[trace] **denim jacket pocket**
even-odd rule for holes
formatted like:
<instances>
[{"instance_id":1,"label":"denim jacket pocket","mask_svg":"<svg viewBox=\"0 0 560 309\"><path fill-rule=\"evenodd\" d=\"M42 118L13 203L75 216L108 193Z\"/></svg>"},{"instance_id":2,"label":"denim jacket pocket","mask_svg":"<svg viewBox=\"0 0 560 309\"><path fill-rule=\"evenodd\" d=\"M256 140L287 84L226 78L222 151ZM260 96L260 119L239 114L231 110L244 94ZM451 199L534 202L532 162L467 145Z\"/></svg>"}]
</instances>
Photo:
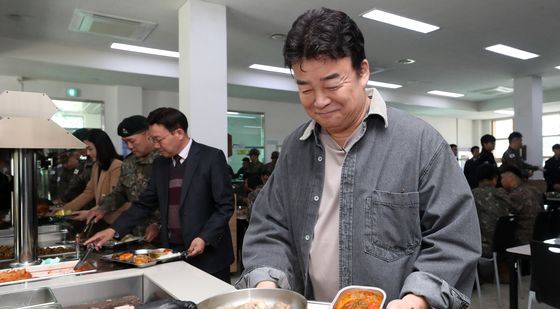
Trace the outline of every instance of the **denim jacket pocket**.
<instances>
[{"instance_id":1,"label":"denim jacket pocket","mask_svg":"<svg viewBox=\"0 0 560 309\"><path fill-rule=\"evenodd\" d=\"M421 237L419 213L419 192L398 193L379 191L373 191L371 196L367 196L364 207L365 223L364 234L364 250L366 253L388 262L394 261L404 256L411 255L416 249L420 245Z\"/></svg>"}]
</instances>

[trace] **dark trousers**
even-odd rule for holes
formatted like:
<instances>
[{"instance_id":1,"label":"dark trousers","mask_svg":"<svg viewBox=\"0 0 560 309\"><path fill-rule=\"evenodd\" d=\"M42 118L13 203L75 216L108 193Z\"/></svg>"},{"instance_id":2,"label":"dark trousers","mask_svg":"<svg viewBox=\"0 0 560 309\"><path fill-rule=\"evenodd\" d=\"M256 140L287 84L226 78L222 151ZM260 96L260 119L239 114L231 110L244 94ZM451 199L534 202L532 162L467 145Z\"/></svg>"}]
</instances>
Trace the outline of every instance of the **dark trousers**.
<instances>
[{"instance_id":1,"label":"dark trousers","mask_svg":"<svg viewBox=\"0 0 560 309\"><path fill-rule=\"evenodd\" d=\"M211 275L229 284L231 284L230 273L230 269L231 268L227 267L215 273L211 273Z\"/></svg>"}]
</instances>

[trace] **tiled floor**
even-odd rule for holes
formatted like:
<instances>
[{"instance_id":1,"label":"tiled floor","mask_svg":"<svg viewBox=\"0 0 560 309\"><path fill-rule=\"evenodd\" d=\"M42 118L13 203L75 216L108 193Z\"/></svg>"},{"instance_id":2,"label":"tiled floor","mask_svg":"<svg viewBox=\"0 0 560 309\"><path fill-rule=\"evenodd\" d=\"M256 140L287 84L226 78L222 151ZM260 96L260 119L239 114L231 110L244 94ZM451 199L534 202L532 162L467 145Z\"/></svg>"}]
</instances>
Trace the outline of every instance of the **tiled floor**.
<instances>
[{"instance_id":1,"label":"tiled floor","mask_svg":"<svg viewBox=\"0 0 560 309\"><path fill-rule=\"evenodd\" d=\"M505 309L509 309L509 284L500 284L501 289L502 305L500 308L498 305L498 301L496 285L493 283L485 283L481 285L482 301L482 305L484 309L495 309L493 308ZM530 277L525 275L522 279L522 284L521 289L519 292L518 309L526 309L528 302L528 293L530 281ZM472 295L471 308L480 308L480 305L476 289L474 289ZM553 307L543 304L533 302L532 309L553 309ZM232 274L232 284L236 282L239 277L239 274Z\"/></svg>"},{"instance_id":2,"label":"tiled floor","mask_svg":"<svg viewBox=\"0 0 560 309\"><path fill-rule=\"evenodd\" d=\"M498 307L498 301L496 285L493 283L485 283L481 285L482 305L484 309L501 308L505 309L509 308L509 284L500 284L501 290L502 306ZM522 285L518 295L519 296L518 305L518 309L526 309L528 304L528 294L530 282L530 276L524 276L522 279ZM480 308L480 305L476 289L474 289L472 295L471 308ZM539 304L534 301L532 305L532 309L548 309L553 307L543 304Z\"/></svg>"}]
</instances>

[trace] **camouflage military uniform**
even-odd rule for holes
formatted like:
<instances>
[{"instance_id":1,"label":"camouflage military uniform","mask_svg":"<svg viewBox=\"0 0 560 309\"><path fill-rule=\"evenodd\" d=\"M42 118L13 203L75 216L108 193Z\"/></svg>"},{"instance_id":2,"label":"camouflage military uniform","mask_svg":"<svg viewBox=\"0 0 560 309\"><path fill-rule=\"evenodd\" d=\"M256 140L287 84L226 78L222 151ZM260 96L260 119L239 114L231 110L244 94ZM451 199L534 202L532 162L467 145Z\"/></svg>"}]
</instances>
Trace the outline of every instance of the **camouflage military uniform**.
<instances>
[{"instance_id":1,"label":"camouflage military uniform","mask_svg":"<svg viewBox=\"0 0 560 309\"><path fill-rule=\"evenodd\" d=\"M517 187L509 191L508 194L512 203L510 210L514 215L516 219L516 223L515 238L518 245L527 244L533 237L533 230L537 214L541 211L543 211L543 198L536 189L524 183L522 183Z\"/></svg>"},{"instance_id":2,"label":"camouflage military uniform","mask_svg":"<svg viewBox=\"0 0 560 309\"><path fill-rule=\"evenodd\" d=\"M487 184L481 184L480 186L472 190L472 191L476 206L481 230L482 248L482 256L487 257L492 257L492 244L494 231L498 217L507 216L511 205L510 199L504 189L495 187Z\"/></svg>"},{"instance_id":3,"label":"camouflage military uniform","mask_svg":"<svg viewBox=\"0 0 560 309\"><path fill-rule=\"evenodd\" d=\"M111 193L103 198L99 206L103 210L107 212L113 211L117 209L127 202L132 202L138 199L139 196L146 188L152 172L152 163L159 155L158 151L154 151L144 157L137 157L133 155L128 156L123 162L121 169L121 174L117 184ZM146 227L150 224L160 222L159 211L156 212L142 224L138 226L134 229L133 234L139 236L143 236Z\"/></svg>"},{"instance_id":4,"label":"camouflage military uniform","mask_svg":"<svg viewBox=\"0 0 560 309\"><path fill-rule=\"evenodd\" d=\"M540 167L532 165L526 163L518 151L513 150L512 148L508 148L504 153L502 159L502 165L509 165L514 166L520 170L522 174L522 179L527 179L529 176L529 171L536 171Z\"/></svg>"},{"instance_id":5,"label":"camouflage military uniform","mask_svg":"<svg viewBox=\"0 0 560 309\"><path fill-rule=\"evenodd\" d=\"M80 160L79 165L77 169L72 170L67 181L67 187L63 187L60 185L58 185L58 195L61 200L66 203L71 201L82 193L90 179L93 163L89 158L86 160ZM82 209L89 209L96 205L94 200L88 204Z\"/></svg>"}]
</instances>

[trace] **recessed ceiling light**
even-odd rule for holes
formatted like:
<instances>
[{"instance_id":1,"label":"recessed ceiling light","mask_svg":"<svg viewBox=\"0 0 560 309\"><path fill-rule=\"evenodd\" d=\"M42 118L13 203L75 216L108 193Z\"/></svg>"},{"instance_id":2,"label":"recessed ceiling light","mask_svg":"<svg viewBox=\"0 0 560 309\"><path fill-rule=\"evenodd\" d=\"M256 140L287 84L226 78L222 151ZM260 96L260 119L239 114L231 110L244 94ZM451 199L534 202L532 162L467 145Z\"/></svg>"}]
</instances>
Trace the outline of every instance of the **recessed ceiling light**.
<instances>
[{"instance_id":1,"label":"recessed ceiling light","mask_svg":"<svg viewBox=\"0 0 560 309\"><path fill-rule=\"evenodd\" d=\"M455 98L462 97L465 95L463 94L450 92L435 90L431 90L433 91L429 91L426 93L440 96L452 97Z\"/></svg>"},{"instance_id":2,"label":"recessed ceiling light","mask_svg":"<svg viewBox=\"0 0 560 309\"><path fill-rule=\"evenodd\" d=\"M508 110L495 110L494 113L498 114L509 115L513 115L515 114L514 111Z\"/></svg>"},{"instance_id":3,"label":"recessed ceiling light","mask_svg":"<svg viewBox=\"0 0 560 309\"><path fill-rule=\"evenodd\" d=\"M402 58L404 59L399 59L395 61L395 62L399 64L403 64L405 65L415 63L415 60L414 59L406 58Z\"/></svg>"},{"instance_id":4,"label":"recessed ceiling light","mask_svg":"<svg viewBox=\"0 0 560 309\"><path fill-rule=\"evenodd\" d=\"M490 46L485 48L487 50L504 55L520 59L525 60L537 57L540 55L525 51L505 45L501 44L497 44L497 45Z\"/></svg>"},{"instance_id":5,"label":"recessed ceiling light","mask_svg":"<svg viewBox=\"0 0 560 309\"><path fill-rule=\"evenodd\" d=\"M270 35L270 38L274 40L280 40L284 41L286 39L286 35L281 33L274 33Z\"/></svg>"},{"instance_id":6,"label":"recessed ceiling light","mask_svg":"<svg viewBox=\"0 0 560 309\"><path fill-rule=\"evenodd\" d=\"M170 57L179 58L179 52L172 51L159 49L150 48L133 45L117 43L112 43L110 47L113 49L115 49L134 52L162 56Z\"/></svg>"},{"instance_id":7,"label":"recessed ceiling light","mask_svg":"<svg viewBox=\"0 0 560 309\"><path fill-rule=\"evenodd\" d=\"M248 67L252 69L253 69L266 71L279 73L288 74L292 74L291 70L287 68L278 67L265 65L257 64L253 64Z\"/></svg>"},{"instance_id":8,"label":"recessed ceiling light","mask_svg":"<svg viewBox=\"0 0 560 309\"><path fill-rule=\"evenodd\" d=\"M394 89L401 88L402 86L403 85L388 83L376 81L371 81L371 80L367 82L368 85L376 87L380 87Z\"/></svg>"},{"instance_id":9,"label":"recessed ceiling light","mask_svg":"<svg viewBox=\"0 0 560 309\"><path fill-rule=\"evenodd\" d=\"M560 70L560 66L556 66L555 68Z\"/></svg>"},{"instance_id":10,"label":"recessed ceiling light","mask_svg":"<svg viewBox=\"0 0 560 309\"><path fill-rule=\"evenodd\" d=\"M386 12L379 10L375 9L362 15L363 17L385 23L415 31L423 33L428 33L439 29L440 27L429 24L404 17Z\"/></svg>"}]
</instances>

